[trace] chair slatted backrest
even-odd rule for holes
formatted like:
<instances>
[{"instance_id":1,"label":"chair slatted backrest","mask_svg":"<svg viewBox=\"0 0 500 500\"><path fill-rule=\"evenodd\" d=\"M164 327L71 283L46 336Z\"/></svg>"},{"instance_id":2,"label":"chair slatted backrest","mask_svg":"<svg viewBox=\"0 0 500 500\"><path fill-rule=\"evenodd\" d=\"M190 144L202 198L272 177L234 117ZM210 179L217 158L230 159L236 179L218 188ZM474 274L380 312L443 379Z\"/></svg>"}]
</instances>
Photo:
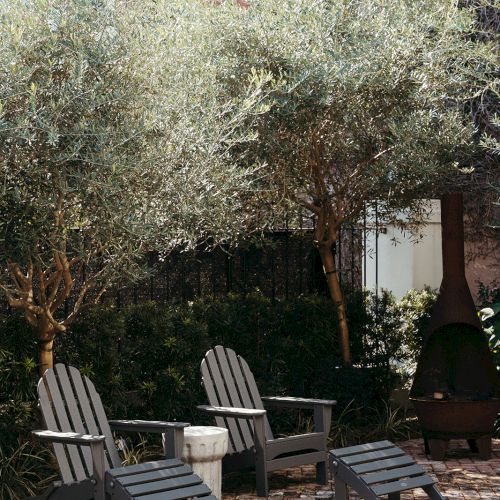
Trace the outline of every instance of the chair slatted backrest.
<instances>
[{"instance_id":1,"label":"chair slatted backrest","mask_svg":"<svg viewBox=\"0 0 500 500\"><path fill-rule=\"evenodd\" d=\"M264 409L253 375L245 361L241 356L237 356L233 350L222 346L216 346L215 348L207 352L201 364L202 380L210 405L217 406L253 409ZM254 444L252 420L221 417L216 417L217 425L228 429L230 438L229 449L228 453L237 453L252 448ZM265 419L266 435L267 440L274 439L266 415Z\"/></svg>"},{"instance_id":2,"label":"chair slatted backrest","mask_svg":"<svg viewBox=\"0 0 500 500\"><path fill-rule=\"evenodd\" d=\"M53 369L48 369L38 383L38 394L42 413L47 429L53 431L78 433L105 436L106 462L107 468L119 467L121 463L101 400L95 389L94 384L74 367L57 363ZM61 473L63 482L80 481L91 476L93 469L89 446L66 445L54 443L54 449Z\"/></svg>"}]
</instances>

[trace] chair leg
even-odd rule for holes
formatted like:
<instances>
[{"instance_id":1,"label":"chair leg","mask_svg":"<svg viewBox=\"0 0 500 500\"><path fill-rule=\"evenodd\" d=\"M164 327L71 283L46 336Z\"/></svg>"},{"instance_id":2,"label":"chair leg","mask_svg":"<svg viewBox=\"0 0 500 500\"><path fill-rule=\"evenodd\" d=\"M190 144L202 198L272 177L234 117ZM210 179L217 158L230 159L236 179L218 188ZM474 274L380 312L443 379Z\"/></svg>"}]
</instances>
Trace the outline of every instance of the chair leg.
<instances>
[{"instance_id":1,"label":"chair leg","mask_svg":"<svg viewBox=\"0 0 500 500\"><path fill-rule=\"evenodd\" d=\"M327 484L328 480L327 479L327 463L328 462L324 461L322 462L318 462L316 465L316 482L323 485Z\"/></svg>"},{"instance_id":2,"label":"chair leg","mask_svg":"<svg viewBox=\"0 0 500 500\"><path fill-rule=\"evenodd\" d=\"M337 477L335 477L335 500L347 500L349 499L349 495L347 485Z\"/></svg>"},{"instance_id":3,"label":"chair leg","mask_svg":"<svg viewBox=\"0 0 500 500\"><path fill-rule=\"evenodd\" d=\"M433 486L428 486L423 488L431 500L445 500L444 496L438 490L435 485L431 485Z\"/></svg>"},{"instance_id":4,"label":"chair leg","mask_svg":"<svg viewBox=\"0 0 500 500\"><path fill-rule=\"evenodd\" d=\"M325 454L327 450L327 440L331 425L331 414L332 410L331 406L328 406L316 404L314 407L314 428L315 432L321 432L324 434L325 444ZM318 462L316 465L316 480L318 484L327 484L327 459L323 462Z\"/></svg>"},{"instance_id":5,"label":"chair leg","mask_svg":"<svg viewBox=\"0 0 500 500\"><path fill-rule=\"evenodd\" d=\"M256 487L258 497L267 497L268 493L268 484L266 464L266 448L265 427L264 416L254 417L254 430L255 456Z\"/></svg>"},{"instance_id":6,"label":"chair leg","mask_svg":"<svg viewBox=\"0 0 500 500\"><path fill-rule=\"evenodd\" d=\"M104 446L102 441L100 442L90 444L91 453L93 465L93 478L95 482L94 491L94 500L105 500L106 496L105 491L105 459Z\"/></svg>"},{"instance_id":7,"label":"chair leg","mask_svg":"<svg viewBox=\"0 0 500 500\"><path fill-rule=\"evenodd\" d=\"M162 435L162 440L165 458L167 459L176 458L181 458L183 449L184 441L184 428L175 428L173 429L168 429L167 432Z\"/></svg>"}]
</instances>

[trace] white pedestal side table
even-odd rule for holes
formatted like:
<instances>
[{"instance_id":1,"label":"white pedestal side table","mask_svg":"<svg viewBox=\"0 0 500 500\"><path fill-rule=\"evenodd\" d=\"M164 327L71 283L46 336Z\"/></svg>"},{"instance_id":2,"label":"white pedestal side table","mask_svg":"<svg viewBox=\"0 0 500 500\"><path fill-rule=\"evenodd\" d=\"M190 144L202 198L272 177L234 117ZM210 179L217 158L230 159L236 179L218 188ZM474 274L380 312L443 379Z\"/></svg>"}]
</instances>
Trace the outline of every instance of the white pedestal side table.
<instances>
[{"instance_id":1,"label":"white pedestal side table","mask_svg":"<svg viewBox=\"0 0 500 500\"><path fill-rule=\"evenodd\" d=\"M228 449L228 430L224 428L209 426L192 426L184 428L184 444L182 456L183 461L189 464L195 473L201 477L217 498L221 499L222 460Z\"/></svg>"}]
</instances>

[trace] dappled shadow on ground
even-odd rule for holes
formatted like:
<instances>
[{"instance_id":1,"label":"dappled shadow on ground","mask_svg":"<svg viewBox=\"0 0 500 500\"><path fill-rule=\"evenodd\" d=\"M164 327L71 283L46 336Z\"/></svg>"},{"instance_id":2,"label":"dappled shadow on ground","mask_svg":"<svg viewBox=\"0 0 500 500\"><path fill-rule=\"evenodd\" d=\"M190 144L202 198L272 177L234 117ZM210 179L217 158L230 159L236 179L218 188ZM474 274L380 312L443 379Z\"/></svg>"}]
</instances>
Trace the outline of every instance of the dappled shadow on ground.
<instances>
[{"instance_id":1,"label":"dappled shadow on ground","mask_svg":"<svg viewBox=\"0 0 500 500\"><path fill-rule=\"evenodd\" d=\"M446 461L434 461L424 454L423 441L417 439L397 444L417 460L427 472L437 478L440 490L447 500L500 499L500 440L494 440L492 458L487 461L478 460L478 456L470 452L465 441L452 441ZM326 486L315 484L315 466L305 466L273 472L269 477L270 493L269 498L279 498L308 500L315 499L333 499L333 482ZM255 492L255 474L251 472L225 474L223 478L223 500L253 500L258 498ZM421 489L401 495L402 500L414 500L428 498ZM352 495L350 499L357 499L357 495Z\"/></svg>"}]
</instances>

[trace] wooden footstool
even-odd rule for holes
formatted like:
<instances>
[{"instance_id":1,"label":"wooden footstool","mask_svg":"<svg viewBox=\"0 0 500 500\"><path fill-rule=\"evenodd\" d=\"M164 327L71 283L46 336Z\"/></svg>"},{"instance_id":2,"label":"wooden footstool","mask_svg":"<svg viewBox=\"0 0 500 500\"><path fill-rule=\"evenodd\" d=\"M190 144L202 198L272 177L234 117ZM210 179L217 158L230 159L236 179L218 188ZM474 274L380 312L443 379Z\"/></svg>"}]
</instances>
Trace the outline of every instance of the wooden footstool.
<instances>
[{"instance_id":1,"label":"wooden footstool","mask_svg":"<svg viewBox=\"0 0 500 500\"><path fill-rule=\"evenodd\" d=\"M211 495L211 491L198 476L193 473L192 469L179 460L175 459L170 459L113 469L106 471L105 484L107 498L114 500L129 500L137 498L144 500L180 500L190 498L202 498L202 500L218 500L215 496Z\"/></svg>"},{"instance_id":2,"label":"wooden footstool","mask_svg":"<svg viewBox=\"0 0 500 500\"><path fill-rule=\"evenodd\" d=\"M335 500L349 500L348 487L352 488L360 497L366 500L374 500L388 494L388 500L398 500L402 491L418 488L422 488L432 500L445 500L435 485L436 481L426 474L420 465L402 450L389 441L380 441L344 448L334 449L329 452L330 468L335 478Z\"/></svg>"}]
</instances>

